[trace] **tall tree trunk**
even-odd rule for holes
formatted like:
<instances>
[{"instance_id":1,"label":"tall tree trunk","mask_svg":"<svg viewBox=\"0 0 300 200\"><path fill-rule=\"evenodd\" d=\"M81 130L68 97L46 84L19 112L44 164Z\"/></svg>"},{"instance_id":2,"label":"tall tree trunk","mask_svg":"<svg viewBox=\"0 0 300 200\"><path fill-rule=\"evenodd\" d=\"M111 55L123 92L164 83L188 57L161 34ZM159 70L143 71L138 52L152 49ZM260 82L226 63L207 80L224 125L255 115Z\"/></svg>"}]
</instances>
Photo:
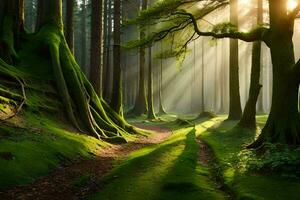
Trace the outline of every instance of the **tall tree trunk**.
<instances>
[{"instance_id":1,"label":"tall tree trunk","mask_svg":"<svg viewBox=\"0 0 300 200\"><path fill-rule=\"evenodd\" d=\"M220 98L219 93L219 88L218 83L219 79L218 64L219 64L218 61L219 57L218 52L219 54L218 49L218 41L216 41L215 48L215 57L214 74L214 101L213 99L214 103L213 105L214 109L214 112L217 113L218 113L219 102L218 102Z\"/></svg>"},{"instance_id":2,"label":"tall tree trunk","mask_svg":"<svg viewBox=\"0 0 300 200\"><path fill-rule=\"evenodd\" d=\"M138 93L136 97L135 104L135 105L132 112L137 115L146 114L147 112L147 101L145 87L145 49L144 47L140 47L139 52L139 82ZM142 2L141 9L143 10L147 9L148 0L142 0ZM141 27L140 38L142 41L145 37L145 31L144 27Z\"/></svg>"},{"instance_id":3,"label":"tall tree trunk","mask_svg":"<svg viewBox=\"0 0 300 200\"><path fill-rule=\"evenodd\" d=\"M238 120L241 118L242 114L239 86L239 53L238 40L234 39L231 39L230 42L230 98L229 113L228 120ZM230 0L230 19L231 23L237 26L238 26L238 1L236 0Z\"/></svg>"},{"instance_id":4,"label":"tall tree trunk","mask_svg":"<svg viewBox=\"0 0 300 200\"><path fill-rule=\"evenodd\" d=\"M294 50L293 41L294 19L287 19L286 0L277 0L269 3L270 17L270 39L269 46L271 50L271 54L273 66L273 90L272 103L269 117L266 124L258 138L250 147L257 148L262 146L265 142L278 143L284 143L292 145L300 145L300 118L298 110L298 100L299 78L299 74L296 73L299 66L295 65Z\"/></svg>"},{"instance_id":5,"label":"tall tree trunk","mask_svg":"<svg viewBox=\"0 0 300 200\"><path fill-rule=\"evenodd\" d=\"M89 72L88 74L87 63L86 63L87 61L86 55L87 49L87 38L86 40L87 34L87 25L86 20L87 16L86 11L86 0L82 0L81 9L81 32L81 60L80 58L81 63L81 67L87 76L88 76Z\"/></svg>"},{"instance_id":6,"label":"tall tree trunk","mask_svg":"<svg viewBox=\"0 0 300 200\"><path fill-rule=\"evenodd\" d=\"M111 10L110 4L111 6L110 0L104 0L104 6L103 13L104 19L103 30L104 28L103 34L104 32L103 39L104 42L103 47L103 67L102 88L102 95L105 100L109 100L107 99L108 93L108 86L107 81L108 77L109 59L110 51L109 53L110 41L110 33L109 24L111 19L110 14L110 8Z\"/></svg>"},{"instance_id":7,"label":"tall tree trunk","mask_svg":"<svg viewBox=\"0 0 300 200\"><path fill-rule=\"evenodd\" d=\"M36 30L34 31L38 31L38 29L41 25L43 10L42 2L41 0L37 0L37 15L35 28Z\"/></svg>"},{"instance_id":8,"label":"tall tree trunk","mask_svg":"<svg viewBox=\"0 0 300 200\"><path fill-rule=\"evenodd\" d=\"M205 57L204 50L204 46L205 48L204 42L204 38L202 38L201 45L202 43L201 54L202 52L201 59L202 57L201 62L202 60L201 67L201 110L203 114L205 111L205 85L204 87L205 81L204 79L205 75L205 68L204 55Z\"/></svg>"},{"instance_id":9,"label":"tall tree trunk","mask_svg":"<svg viewBox=\"0 0 300 200\"><path fill-rule=\"evenodd\" d=\"M226 49L224 47L226 46L224 45L225 41L223 39L221 42L222 49L221 54L221 70L219 87L221 88L220 95L220 113L223 114L225 113L225 103L226 79L226 72L225 67L226 69L225 59Z\"/></svg>"},{"instance_id":10,"label":"tall tree trunk","mask_svg":"<svg viewBox=\"0 0 300 200\"><path fill-rule=\"evenodd\" d=\"M148 54L149 58L148 60L149 64L148 79L148 99L147 97L148 103L148 110L147 119L149 119L151 120L156 118L154 110L153 101L153 74L152 57L152 49L150 46L148 49Z\"/></svg>"},{"instance_id":11,"label":"tall tree trunk","mask_svg":"<svg viewBox=\"0 0 300 200\"><path fill-rule=\"evenodd\" d=\"M74 0L67 0L66 3L66 8L67 6L66 13L66 39L69 47L72 53L74 53Z\"/></svg>"},{"instance_id":12,"label":"tall tree trunk","mask_svg":"<svg viewBox=\"0 0 300 200\"><path fill-rule=\"evenodd\" d=\"M36 0L32 0L30 1L25 1L25 5L26 9L25 18L26 27L30 32L34 32L35 26L35 21L34 21L36 14Z\"/></svg>"},{"instance_id":13,"label":"tall tree trunk","mask_svg":"<svg viewBox=\"0 0 300 200\"><path fill-rule=\"evenodd\" d=\"M159 83L158 87L159 93L159 112L157 112L161 115L166 114L163 104L163 99L162 95L163 91L163 59L160 59L160 63L159 78ZM160 49L162 53L163 48L162 48L163 43L161 41L161 45Z\"/></svg>"},{"instance_id":14,"label":"tall tree trunk","mask_svg":"<svg viewBox=\"0 0 300 200\"><path fill-rule=\"evenodd\" d=\"M253 43L252 54L251 78L250 85L249 93L249 97L245 107L245 109L241 120L238 125L245 128L256 129L256 106L260 91L262 86L260 83L261 61L261 41L257 41ZM257 14L257 25L258 25L262 24L263 16L263 4L262 0L257 0L257 7L258 5Z\"/></svg>"},{"instance_id":15,"label":"tall tree trunk","mask_svg":"<svg viewBox=\"0 0 300 200\"><path fill-rule=\"evenodd\" d=\"M102 96L102 74L101 61L102 33L102 0L92 0L92 11L91 38L91 59L90 78L91 82L96 92L99 96Z\"/></svg>"},{"instance_id":16,"label":"tall tree trunk","mask_svg":"<svg viewBox=\"0 0 300 200\"><path fill-rule=\"evenodd\" d=\"M21 36L24 32L24 1L22 0L4 0L1 2L0 9L1 7L0 22L1 26L0 33L0 56L8 63L13 64L13 63L18 57L16 50L20 47L21 37Z\"/></svg>"},{"instance_id":17,"label":"tall tree trunk","mask_svg":"<svg viewBox=\"0 0 300 200\"><path fill-rule=\"evenodd\" d=\"M121 50L120 46L121 44L121 29L120 31L121 25L121 0L114 0L114 33L113 35L114 39L113 58L114 56L113 63L114 70L113 73L113 89L111 102L111 106L114 110L116 112L120 114L121 115L123 115L122 100L122 72L120 60L121 60Z\"/></svg>"}]
</instances>

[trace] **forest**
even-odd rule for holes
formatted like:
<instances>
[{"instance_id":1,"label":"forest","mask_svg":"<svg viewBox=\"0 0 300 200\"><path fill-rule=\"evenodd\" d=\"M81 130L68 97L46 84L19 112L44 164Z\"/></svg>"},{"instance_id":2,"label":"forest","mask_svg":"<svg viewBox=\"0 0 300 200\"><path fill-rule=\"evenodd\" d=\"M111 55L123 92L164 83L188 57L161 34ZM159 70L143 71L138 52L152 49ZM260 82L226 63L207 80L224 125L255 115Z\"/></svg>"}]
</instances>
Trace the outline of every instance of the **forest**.
<instances>
[{"instance_id":1,"label":"forest","mask_svg":"<svg viewBox=\"0 0 300 200\"><path fill-rule=\"evenodd\" d=\"M289 200L299 200L300 176L300 48L300 0L0 0L0 200L71 200L75 199L116 200Z\"/></svg>"}]
</instances>

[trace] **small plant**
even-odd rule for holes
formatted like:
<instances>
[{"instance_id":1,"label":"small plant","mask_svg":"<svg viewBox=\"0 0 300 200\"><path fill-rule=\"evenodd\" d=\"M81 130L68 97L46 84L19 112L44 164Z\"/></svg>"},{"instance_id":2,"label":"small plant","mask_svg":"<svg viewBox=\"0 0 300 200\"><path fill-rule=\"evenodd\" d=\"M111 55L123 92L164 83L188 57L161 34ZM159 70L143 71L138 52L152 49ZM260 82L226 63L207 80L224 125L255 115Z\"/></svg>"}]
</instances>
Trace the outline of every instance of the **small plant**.
<instances>
[{"instance_id":1,"label":"small plant","mask_svg":"<svg viewBox=\"0 0 300 200\"><path fill-rule=\"evenodd\" d=\"M265 148L265 152L261 155L256 153L255 151L245 150L241 151L238 155L237 161L236 165L239 170L244 172L247 171L266 172L274 174L278 174L285 177L295 178L300 177L300 148L296 148L292 149L286 145L278 144L267 144Z\"/></svg>"}]
</instances>

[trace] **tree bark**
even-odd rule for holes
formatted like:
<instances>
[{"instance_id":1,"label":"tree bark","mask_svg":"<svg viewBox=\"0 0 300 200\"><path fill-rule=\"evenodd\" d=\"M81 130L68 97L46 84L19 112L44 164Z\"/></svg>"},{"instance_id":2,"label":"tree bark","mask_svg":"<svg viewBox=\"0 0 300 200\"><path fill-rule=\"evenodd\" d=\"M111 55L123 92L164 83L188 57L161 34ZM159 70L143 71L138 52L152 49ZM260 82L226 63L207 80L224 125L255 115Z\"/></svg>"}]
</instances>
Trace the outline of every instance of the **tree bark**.
<instances>
[{"instance_id":1,"label":"tree bark","mask_svg":"<svg viewBox=\"0 0 300 200\"><path fill-rule=\"evenodd\" d=\"M230 42L230 94L230 98L229 113L228 120L238 120L241 118L242 114L239 86L239 53L238 40L234 39L231 39ZM237 0L230 0L230 19L231 23L238 27L238 9Z\"/></svg>"},{"instance_id":2,"label":"tree bark","mask_svg":"<svg viewBox=\"0 0 300 200\"><path fill-rule=\"evenodd\" d=\"M123 136L129 132L136 132L124 119L110 108L102 99L98 97L92 86L86 77L82 72L68 46L63 32L62 11L62 0L40 0L39 3L40 22L39 20L38 32L24 41L24 45L33 44L28 53L34 54L43 51L43 56L45 60L50 62L47 66L51 66L52 74L49 74L56 84L58 96L61 100L65 110L66 116L73 125L81 132L86 132L90 135L105 140L110 141L127 142ZM1 55L0 71L5 72L9 71L4 67L8 64L4 64L3 57ZM10 12L4 14L4 18L11 17L12 13L20 14L22 12L12 12L13 10L6 9ZM14 17L12 21L14 25L19 25L22 18ZM8 4L13 7L17 5L19 10L23 8L18 4ZM3 22L2 30L6 27ZM10 0L5 3L11 3ZM25 59L23 56L19 59ZM17 77L16 73L12 74Z\"/></svg>"},{"instance_id":3,"label":"tree bark","mask_svg":"<svg viewBox=\"0 0 300 200\"><path fill-rule=\"evenodd\" d=\"M91 82L96 92L99 96L102 96L102 71L101 62L102 33L102 0L92 0L92 11L91 38L91 59L90 78Z\"/></svg>"},{"instance_id":4,"label":"tree bark","mask_svg":"<svg viewBox=\"0 0 300 200\"><path fill-rule=\"evenodd\" d=\"M0 56L8 63L12 65L14 61L18 59L18 56L16 50L20 47L21 37L25 32L24 31L24 1L22 0L3 0L0 6L1 11L0 18L1 29L0 38Z\"/></svg>"},{"instance_id":5,"label":"tree bark","mask_svg":"<svg viewBox=\"0 0 300 200\"><path fill-rule=\"evenodd\" d=\"M166 112L163 105L163 59L161 59L160 62L159 78L158 91L159 89L159 112L157 112L161 115L167 114L166 113ZM161 41L161 51L163 50L162 45L163 45Z\"/></svg>"},{"instance_id":6,"label":"tree bark","mask_svg":"<svg viewBox=\"0 0 300 200\"><path fill-rule=\"evenodd\" d=\"M81 32L81 60L80 58L81 63L81 67L87 76L88 76L89 72L88 74L87 63L86 63L87 61L86 55L87 47L87 38L86 40L87 34L87 25L86 20L87 16L86 11L86 0L82 0L81 11Z\"/></svg>"},{"instance_id":7,"label":"tree bark","mask_svg":"<svg viewBox=\"0 0 300 200\"><path fill-rule=\"evenodd\" d=\"M135 101L135 105L132 111L133 113L137 115L146 114L148 110L147 105L148 107L147 102L145 86L145 47L140 47L139 52L139 82L138 93ZM142 3L141 7L143 11L144 10L147 9L148 0L143 0ZM145 37L145 28L141 27L140 38L142 41Z\"/></svg>"},{"instance_id":8,"label":"tree bark","mask_svg":"<svg viewBox=\"0 0 300 200\"><path fill-rule=\"evenodd\" d=\"M156 119L155 112L154 113L153 98L153 74L152 57L152 49L150 46L148 49L148 54L149 58L148 63L149 61L148 82L148 96L147 101L148 99L148 108L147 119L154 120L152 119Z\"/></svg>"},{"instance_id":9,"label":"tree bark","mask_svg":"<svg viewBox=\"0 0 300 200\"><path fill-rule=\"evenodd\" d=\"M253 148L258 148L262 146L267 142L276 143L283 143L293 145L300 145L300 118L298 110L298 94L299 86L298 75L295 70L295 66L294 49L292 38L293 38L294 23L294 19L287 19L286 0L271 1L269 5L270 15L270 41L269 46L271 50L271 54L273 67L273 90L272 103L269 117L266 124L257 140L248 147Z\"/></svg>"},{"instance_id":10,"label":"tree bark","mask_svg":"<svg viewBox=\"0 0 300 200\"><path fill-rule=\"evenodd\" d=\"M256 106L261 88L262 86L260 83L261 61L261 41L257 41L253 43L252 56L251 77L249 95L249 97L247 102L245 108L242 118L239 123L238 125L242 127L252 129L256 129ZM263 16L262 17L263 7L262 0L258 0L257 5L258 5L257 14L257 25L262 24Z\"/></svg>"},{"instance_id":11,"label":"tree bark","mask_svg":"<svg viewBox=\"0 0 300 200\"><path fill-rule=\"evenodd\" d=\"M108 100L107 95L108 97L108 87L107 80L109 75L108 74L108 70L110 62L109 63L110 50L109 52L110 42L110 28L109 24L111 19L110 14L111 5L110 0L104 0L104 8L103 12L104 18L104 25L103 23L104 33L103 38L104 42L103 49L103 68L102 87L103 85L102 91L102 95L105 100Z\"/></svg>"},{"instance_id":12,"label":"tree bark","mask_svg":"<svg viewBox=\"0 0 300 200\"><path fill-rule=\"evenodd\" d=\"M67 6L66 13L66 39L69 47L72 53L74 53L74 0L67 0L66 3L66 8Z\"/></svg>"},{"instance_id":13,"label":"tree bark","mask_svg":"<svg viewBox=\"0 0 300 200\"><path fill-rule=\"evenodd\" d=\"M121 47L120 49L121 41L121 30L120 32L121 24L121 0L114 0L114 31L113 36L114 40L113 55L114 59L113 60L113 89L112 93L111 106L114 110L116 112L120 114L121 115L123 115L122 100L122 72L120 60L121 60Z\"/></svg>"}]
</instances>

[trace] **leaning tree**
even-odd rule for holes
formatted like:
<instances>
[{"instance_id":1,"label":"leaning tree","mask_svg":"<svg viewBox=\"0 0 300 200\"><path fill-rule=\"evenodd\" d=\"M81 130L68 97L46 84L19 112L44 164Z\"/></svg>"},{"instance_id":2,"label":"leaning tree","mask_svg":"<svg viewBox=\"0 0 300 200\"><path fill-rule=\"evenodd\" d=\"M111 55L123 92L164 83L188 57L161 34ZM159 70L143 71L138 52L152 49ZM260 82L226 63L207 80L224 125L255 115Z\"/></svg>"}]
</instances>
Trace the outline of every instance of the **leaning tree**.
<instances>
[{"instance_id":1,"label":"leaning tree","mask_svg":"<svg viewBox=\"0 0 300 200\"><path fill-rule=\"evenodd\" d=\"M262 41L270 48L273 68L273 93L270 114L264 128L258 138L248 147L256 148L260 147L267 142L276 143L285 143L291 145L300 145L300 118L298 110L298 92L300 80L300 61L295 63L293 40L294 26L294 22L300 10L300 3L298 0L298 6L290 11L287 7L288 0L269 0L269 16L270 20L268 26L259 26L247 32L240 31L233 25L229 23L216 24L211 30L206 30L199 26L198 21L208 14L214 11L218 12L217 8L227 6L229 2L226 0L165 0L157 3L140 14L132 23L151 25L155 21L159 21L166 24L159 29L153 32L143 41L134 41L130 46L138 46L143 45L161 40L168 35L192 26L195 33L200 36L204 36L216 38L230 38L239 39L248 42ZM197 9L189 9L193 3L198 3Z\"/></svg>"},{"instance_id":2,"label":"leaning tree","mask_svg":"<svg viewBox=\"0 0 300 200\"><path fill-rule=\"evenodd\" d=\"M14 80L23 85L23 97L25 100L26 84L21 83L27 79L36 79L38 80L46 79L49 77L40 77L38 79L26 72L26 68L19 68L20 63L24 63L30 58L43 59L46 64L42 66L42 62L30 67L31 69L49 71L48 75L50 78L49 84L54 84L60 100L62 103L66 116L72 124L79 130L98 138L110 141L125 141L123 136L129 132L134 132L134 129L119 115L110 108L106 102L99 97L86 77L81 70L68 46L63 32L62 11L62 0L38 0L38 18L37 22L36 33L32 35L27 34L23 26L23 4L23 0L0 0L0 73L1 77L9 77ZM46 68L40 69L41 66Z\"/></svg>"}]
</instances>

